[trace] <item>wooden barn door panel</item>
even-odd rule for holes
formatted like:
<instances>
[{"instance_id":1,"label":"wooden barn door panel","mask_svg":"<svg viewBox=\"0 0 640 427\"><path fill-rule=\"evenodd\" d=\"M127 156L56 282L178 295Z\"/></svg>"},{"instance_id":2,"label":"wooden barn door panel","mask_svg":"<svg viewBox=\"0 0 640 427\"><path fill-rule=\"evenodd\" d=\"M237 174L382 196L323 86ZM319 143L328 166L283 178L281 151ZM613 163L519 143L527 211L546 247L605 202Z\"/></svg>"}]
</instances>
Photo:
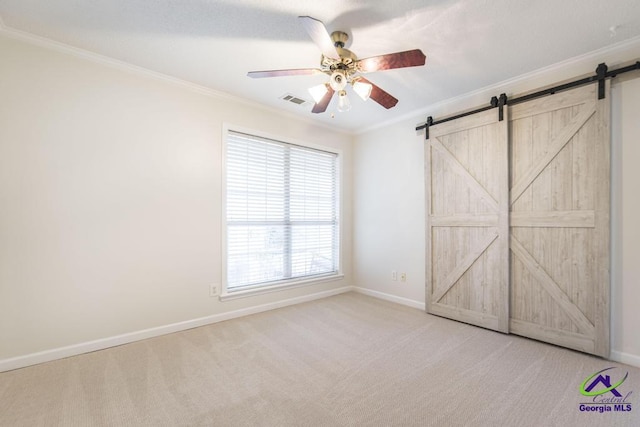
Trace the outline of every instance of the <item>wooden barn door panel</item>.
<instances>
[{"instance_id":1,"label":"wooden barn door panel","mask_svg":"<svg viewBox=\"0 0 640 427\"><path fill-rule=\"evenodd\" d=\"M508 332L509 323L508 306L509 255L508 196L508 120L498 121L498 113L496 109L431 127L425 149L427 261L427 312L503 332Z\"/></svg>"},{"instance_id":2,"label":"wooden barn door panel","mask_svg":"<svg viewBox=\"0 0 640 427\"><path fill-rule=\"evenodd\" d=\"M597 85L594 84L510 107L510 223L511 227L510 332L605 357L609 356L609 96L602 100L597 99Z\"/></svg>"}]
</instances>

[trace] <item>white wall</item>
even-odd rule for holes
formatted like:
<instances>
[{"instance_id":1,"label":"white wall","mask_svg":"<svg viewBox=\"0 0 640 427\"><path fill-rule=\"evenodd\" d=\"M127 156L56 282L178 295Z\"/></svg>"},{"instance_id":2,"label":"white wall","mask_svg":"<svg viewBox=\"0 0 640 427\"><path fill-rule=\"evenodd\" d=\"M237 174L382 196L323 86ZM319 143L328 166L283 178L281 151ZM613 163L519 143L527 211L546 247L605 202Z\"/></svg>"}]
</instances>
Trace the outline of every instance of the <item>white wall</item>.
<instances>
[{"instance_id":1,"label":"white wall","mask_svg":"<svg viewBox=\"0 0 640 427\"><path fill-rule=\"evenodd\" d=\"M0 361L29 359L29 355L194 319L341 288L351 284L351 136L232 99L203 93L153 76L50 49L0 34L0 303ZM221 130L224 122L291 139L343 149L344 171L344 280L224 302L209 296L209 285L221 281ZM19 361L4 367L21 366Z\"/></svg>"},{"instance_id":2,"label":"white wall","mask_svg":"<svg viewBox=\"0 0 640 427\"><path fill-rule=\"evenodd\" d=\"M612 69L622 62L640 58L640 41L636 40L610 49L592 53L471 94L426 108L422 113L397 123L365 132L357 136L354 148L354 263L355 285L368 293L416 306L424 307L425 296L424 157L424 133L417 133L414 128L425 121L428 114L438 118L487 104L492 96L504 92L511 96L585 74L593 75L598 62L606 62ZM620 77L612 86L612 337L612 358L640 367L640 334L636 331L640 321L640 263L638 257L640 253L640 205L637 195L640 178L640 127L640 79L622 81ZM407 282L392 281L391 270L407 272Z\"/></svg>"},{"instance_id":3,"label":"white wall","mask_svg":"<svg viewBox=\"0 0 640 427\"><path fill-rule=\"evenodd\" d=\"M640 78L622 81L613 86L612 107L612 247L612 349L622 354L618 355L629 363L640 367L640 335L638 328L640 321L640 205L638 186L640 178L640 122L638 117L640 110ZM633 73L639 78L640 71Z\"/></svg>"}]
</instances>

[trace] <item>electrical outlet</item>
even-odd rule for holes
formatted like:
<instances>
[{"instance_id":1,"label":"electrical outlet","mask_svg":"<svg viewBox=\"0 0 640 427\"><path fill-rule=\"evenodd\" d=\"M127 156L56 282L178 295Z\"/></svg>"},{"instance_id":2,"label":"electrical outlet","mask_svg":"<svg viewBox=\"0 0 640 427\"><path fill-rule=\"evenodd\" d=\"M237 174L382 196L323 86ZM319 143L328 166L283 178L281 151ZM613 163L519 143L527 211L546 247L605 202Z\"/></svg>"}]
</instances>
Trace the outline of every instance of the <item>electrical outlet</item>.
<instances>
[{"instance_id":1,"label":"electrical outlet","mask_svg":"<svg viewBox=\"0 0 640 427\"><path fill-rule=\"evenodd\" d=\"M391 277L393 281L397 281L397 271L393 270L391 273Z\"/></svg>"},{"instance_id":2,"label":"electrical outlet","mask_svg":"<svg viewBox=\"0 0 640 427\"><path fill-rule=\"evenodd\" d=\"M219 296L220 291L219 290L219 284L215 283L214 284L210 284L210 297L214 297Z\"/></svg>"},{"instance_id":3,"label":"electrical outlet","mask_svg":"<svg viewBox=\"0 0 640 427\"><path fill-rule=\"evenodd\" d=\"M402 272L400 275L400 281L402 282L406 282L406 279L407 277L405 272Z\"/></svg>"}]
</instances>

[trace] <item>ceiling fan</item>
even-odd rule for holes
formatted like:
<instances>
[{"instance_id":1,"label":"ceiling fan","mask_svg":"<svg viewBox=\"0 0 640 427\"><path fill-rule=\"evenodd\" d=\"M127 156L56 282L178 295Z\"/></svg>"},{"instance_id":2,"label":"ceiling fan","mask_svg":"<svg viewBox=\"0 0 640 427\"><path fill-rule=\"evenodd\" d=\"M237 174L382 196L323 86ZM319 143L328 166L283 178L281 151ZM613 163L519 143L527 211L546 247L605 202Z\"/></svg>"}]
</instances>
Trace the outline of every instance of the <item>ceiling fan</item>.
<instances>
[{"instance_id":1,"label":"ceiling fan","mask_svg":"<svg viewBox=\"0 0 640 427\"><path fill-rule=\"evenodd\" d=\"M325 112L334 94L338 91L338 111L348 111L351 107L345 88L350 84L359 96L366 101L369 97L388 110L397 104L397 99L365 78L361 74L377 71L425 65L426 57L421 50L417 49L360 59L352 52L344 47L349 35L341 31L335 31L330 35L321 21L308 16L298 16L299 21L312 39L320 49L322 53L320 68L288 69L282 70L252 71L246 75L253 78L305 75L325 74L329 76L329 82L308 89L316 103L311 112L318 113Z\"/></svg>"}]
</instances>

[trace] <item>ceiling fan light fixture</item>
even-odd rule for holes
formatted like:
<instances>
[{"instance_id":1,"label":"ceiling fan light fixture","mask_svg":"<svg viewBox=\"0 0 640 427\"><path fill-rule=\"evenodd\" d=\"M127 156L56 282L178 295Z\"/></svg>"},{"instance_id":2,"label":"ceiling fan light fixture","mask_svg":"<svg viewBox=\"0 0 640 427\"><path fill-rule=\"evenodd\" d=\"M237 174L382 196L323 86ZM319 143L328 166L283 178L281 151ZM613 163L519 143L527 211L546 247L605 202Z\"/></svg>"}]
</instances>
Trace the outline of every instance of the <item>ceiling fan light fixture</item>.
<instances>
[{"instance_id":1,"label":"ceiling fan light fixture","mask_svg":"<svg viewBox=\"0 0 640 427\"><path fill-rule=\"evenodd\" d=\"M368 100L371 94L372 89L372 85L368 83L366 83L359 81L355 81L353 84L353 88L356 93L365 101Z\"/></svg>"},{"instance_id":2,"label":"ceiling fan light fixture","mask_svg":"<svg viewBox=\"0 0 640 427\"><path fill-rule=\"evenodd\" d=\"M338 93L338 106L337 108L339 112L345 112L350 110L351 108L351 103L347 95L345 90L340 90Z\"/></svg>"},{"instance_id":3,"label":"ceiling fan light fixture","mask_svg":"<svg viewBox=\"0 0 640 427\"><path fill-rule=\"evenodd\" d=\"M330 77L329 83L331 87L335 91L343 91L347 84L347 76L341 71L334 71Z\"/></svg>"},{"instance_id":4,"label":"ceiling fan light fixture","mask_svg":"<svg viewBox=\"0 0 640 427\"><path fill-rule=\"evenodd\" d=\"M327 85L325 84L319 84L308 89L309 92L314 100L316 104L319 103L326 94L328 92Z\"/></svg>"}]
</instances>

